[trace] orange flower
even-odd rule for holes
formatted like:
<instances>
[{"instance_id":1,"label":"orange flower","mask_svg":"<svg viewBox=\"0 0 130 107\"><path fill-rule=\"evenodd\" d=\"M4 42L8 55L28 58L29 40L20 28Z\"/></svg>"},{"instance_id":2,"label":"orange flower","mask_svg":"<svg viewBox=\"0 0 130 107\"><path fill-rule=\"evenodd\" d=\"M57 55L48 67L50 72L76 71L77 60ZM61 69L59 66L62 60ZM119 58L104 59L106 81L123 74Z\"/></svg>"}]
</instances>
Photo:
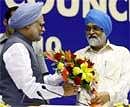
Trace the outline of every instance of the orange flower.
<instances>
[{"instance_id":1,"label":"orange flower","mask_svg":"<svg viewBox=\"0 0 130 107\"><path fill-rule=\"evenodd\" d=\"M90 107L102 107L102 105L98 104L91 104Z\"/></svg>"},{"instance_id":2,"label":"orange flower","mask_svg":"<svg viewBox=\"0 0 130 107\"><path fill-rule=\"evenodd\" d=\"M71 54L70 50L66 51L65 52L65 59L68 63L69 62L72 60L71 55Z\"/></svg>"},{"instance_id":3,"label":"orange flower","mask_svg":"<svg viewBox=\"0 0 130 107\"><path fill-rule=\"evenodd\" d=\"M68 79L69 72L68 71L65 67L61 73L64 81L66 82Z\"/></svg>"},{"instance_id":4,"label":"orange flower","mask_svg":"<svg viewBox=\"0 0 130 107\"><path fill-rule=\"evenodd\" d=\"M79 59L76 60L77 64L79 64L79 65L85 62L85 60Z\"/></svg>"}]
</instances>

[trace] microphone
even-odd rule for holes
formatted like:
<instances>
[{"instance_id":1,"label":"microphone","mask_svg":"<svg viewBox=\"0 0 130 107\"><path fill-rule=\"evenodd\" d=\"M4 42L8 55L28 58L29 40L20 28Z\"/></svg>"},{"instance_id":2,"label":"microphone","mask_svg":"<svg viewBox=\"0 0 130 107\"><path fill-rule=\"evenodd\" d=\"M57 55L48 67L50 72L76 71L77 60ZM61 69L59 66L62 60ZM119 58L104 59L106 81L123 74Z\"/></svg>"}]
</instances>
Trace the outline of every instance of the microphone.
<instances>
[{"instance_id":1,"label":"microphone","mask_svg":"<svg viewBox=\"0 0 130 107\"><path fill-rule=\"evenodd\" d=\"M47 102L42 95L40 91L37 91L37 94L41 97L44 104L49 104Z\"/></svg>"},{"instance_id":2,"label":"microphone","mask_svg":"<svg viewBox=\"0 0 130 107\"><path fill-rule=\"evenodd\" d=\"M48 89L44 86L42 84L42 88L47 90L48 91L52 93L60 96L62 97L64 96L60 94L52 91ZM85 106L90 106L87 104L83 103L78 100L77 103L81 104ZM38 95L42 97L43 100L44 98L40 92L41 91L38 91ZM46 101L45 99L44 101ZM79 93L78 92L78 94L79 94Z\"/></svg>"},{"instance_id":3,"label":"microphone","mask_svg":"<svg viewBox=\"0 0 130 107\"><path fill-rule=\"evenodd\" d=\"M43 89L47 89L46 88L43 84L42 87Z\"/></svg>"},{"instance_id":4,"label":"microphone","mask_svg":"<svg viewBox=\"0 0 130 107\"><path fill-rule=\"evenodd\" d=\"M48 89L44 86L42 84L42 88L47 90L48 91L52 93L60 96L63 97L61 94L54 92Z\"/></svg>"}]
</instances>

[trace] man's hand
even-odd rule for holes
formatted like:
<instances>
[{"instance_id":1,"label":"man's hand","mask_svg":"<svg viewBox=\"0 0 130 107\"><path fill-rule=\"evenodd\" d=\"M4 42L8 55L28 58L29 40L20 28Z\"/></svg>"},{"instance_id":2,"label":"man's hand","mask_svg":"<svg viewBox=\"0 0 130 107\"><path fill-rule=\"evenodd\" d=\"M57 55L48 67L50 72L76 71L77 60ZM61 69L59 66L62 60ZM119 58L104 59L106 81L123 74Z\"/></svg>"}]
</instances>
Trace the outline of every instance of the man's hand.
<instances>
[{"instance_id":1,"label":"man's hand","mask_svg":"<svg viewBox=\"0 0 130 107\"><path fill-rule=\"evenodd\" d=\"M91 103L94 104L98 104L103 105L109 101L110 101L110 97L108 92L99 92L101 93L97 93L95 96L95 98L91 99Z\"/></svg>"},{"instance_id":2,"label":"man's hand","mask_svg":"<svg viewBox=\"0 0 130 107\"><path fill-rule=\"evenodd\" d=\"M76 95L78 91L78 86L75 85L71 83L65 83L63 87L64 89L64 96L67 96Z\"/></svg>"}]
</instances>

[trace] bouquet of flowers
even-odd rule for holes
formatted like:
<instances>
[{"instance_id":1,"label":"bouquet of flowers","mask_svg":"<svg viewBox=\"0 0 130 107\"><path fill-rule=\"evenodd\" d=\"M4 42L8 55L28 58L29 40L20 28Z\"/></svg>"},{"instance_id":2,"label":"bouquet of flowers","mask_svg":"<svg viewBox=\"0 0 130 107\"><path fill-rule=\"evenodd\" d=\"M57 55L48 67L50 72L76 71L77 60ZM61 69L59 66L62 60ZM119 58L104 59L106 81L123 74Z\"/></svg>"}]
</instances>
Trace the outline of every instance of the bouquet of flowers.
<instances>
[{"instance_id":1,"label":"bouquet of flowers","mask_svg":"<svg viewBox=\"0 0 130 107\"><path fill-rule=\"evenodd\" d=\"M95 91L95 87L93 87L97 82L96 72L93 66L94 66L94 62L93 64L89 59L83 58L78 58L78 56L74 54L69 50L67 51L51 52L47 52L45 53L45 57L50 60L54 62L53 63L52 65L56 67L54 68L58 73L62 74L62 75L64 82L71 81L77 85L80 85L80 87L85 89L85 90L94 92Z\"/></svg>"}]
</instances>

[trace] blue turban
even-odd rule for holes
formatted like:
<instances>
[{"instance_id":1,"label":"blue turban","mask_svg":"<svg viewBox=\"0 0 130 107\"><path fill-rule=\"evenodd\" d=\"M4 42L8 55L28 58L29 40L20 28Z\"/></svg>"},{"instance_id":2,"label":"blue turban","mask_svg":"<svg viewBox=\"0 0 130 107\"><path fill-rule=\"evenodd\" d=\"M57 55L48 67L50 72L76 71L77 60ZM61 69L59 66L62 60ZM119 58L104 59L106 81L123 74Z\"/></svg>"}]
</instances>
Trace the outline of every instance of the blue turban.
<instances>
[{"instance_id":1,"label":"blue turban","mask_svg":"<svg viewBox=\"0 0 130 107\"><path fill-rule=\"evenodd\" d=\"M108 37L109 35L112 31L112 23L110 17L105 13L99 10L93 9L91 9L88 13L85 19L85 24L92 23L96 24L98 26L104 30L102 31L104 31L106 36Z\"/></svg>"},{"instance_id":2,"label":"blue turban","mask_svg":"<svg viewBox=\"0 0 130 107\"><path fill-rule=\"evenodd\" d=\"M28 25L33 23L34 22L42 15L41 12L43 4L44 3L26 3L20 6L19 7L13 14L10 19L9 26L15 29L23 28L24 27Z\"/></svg>"}]
</instances>

